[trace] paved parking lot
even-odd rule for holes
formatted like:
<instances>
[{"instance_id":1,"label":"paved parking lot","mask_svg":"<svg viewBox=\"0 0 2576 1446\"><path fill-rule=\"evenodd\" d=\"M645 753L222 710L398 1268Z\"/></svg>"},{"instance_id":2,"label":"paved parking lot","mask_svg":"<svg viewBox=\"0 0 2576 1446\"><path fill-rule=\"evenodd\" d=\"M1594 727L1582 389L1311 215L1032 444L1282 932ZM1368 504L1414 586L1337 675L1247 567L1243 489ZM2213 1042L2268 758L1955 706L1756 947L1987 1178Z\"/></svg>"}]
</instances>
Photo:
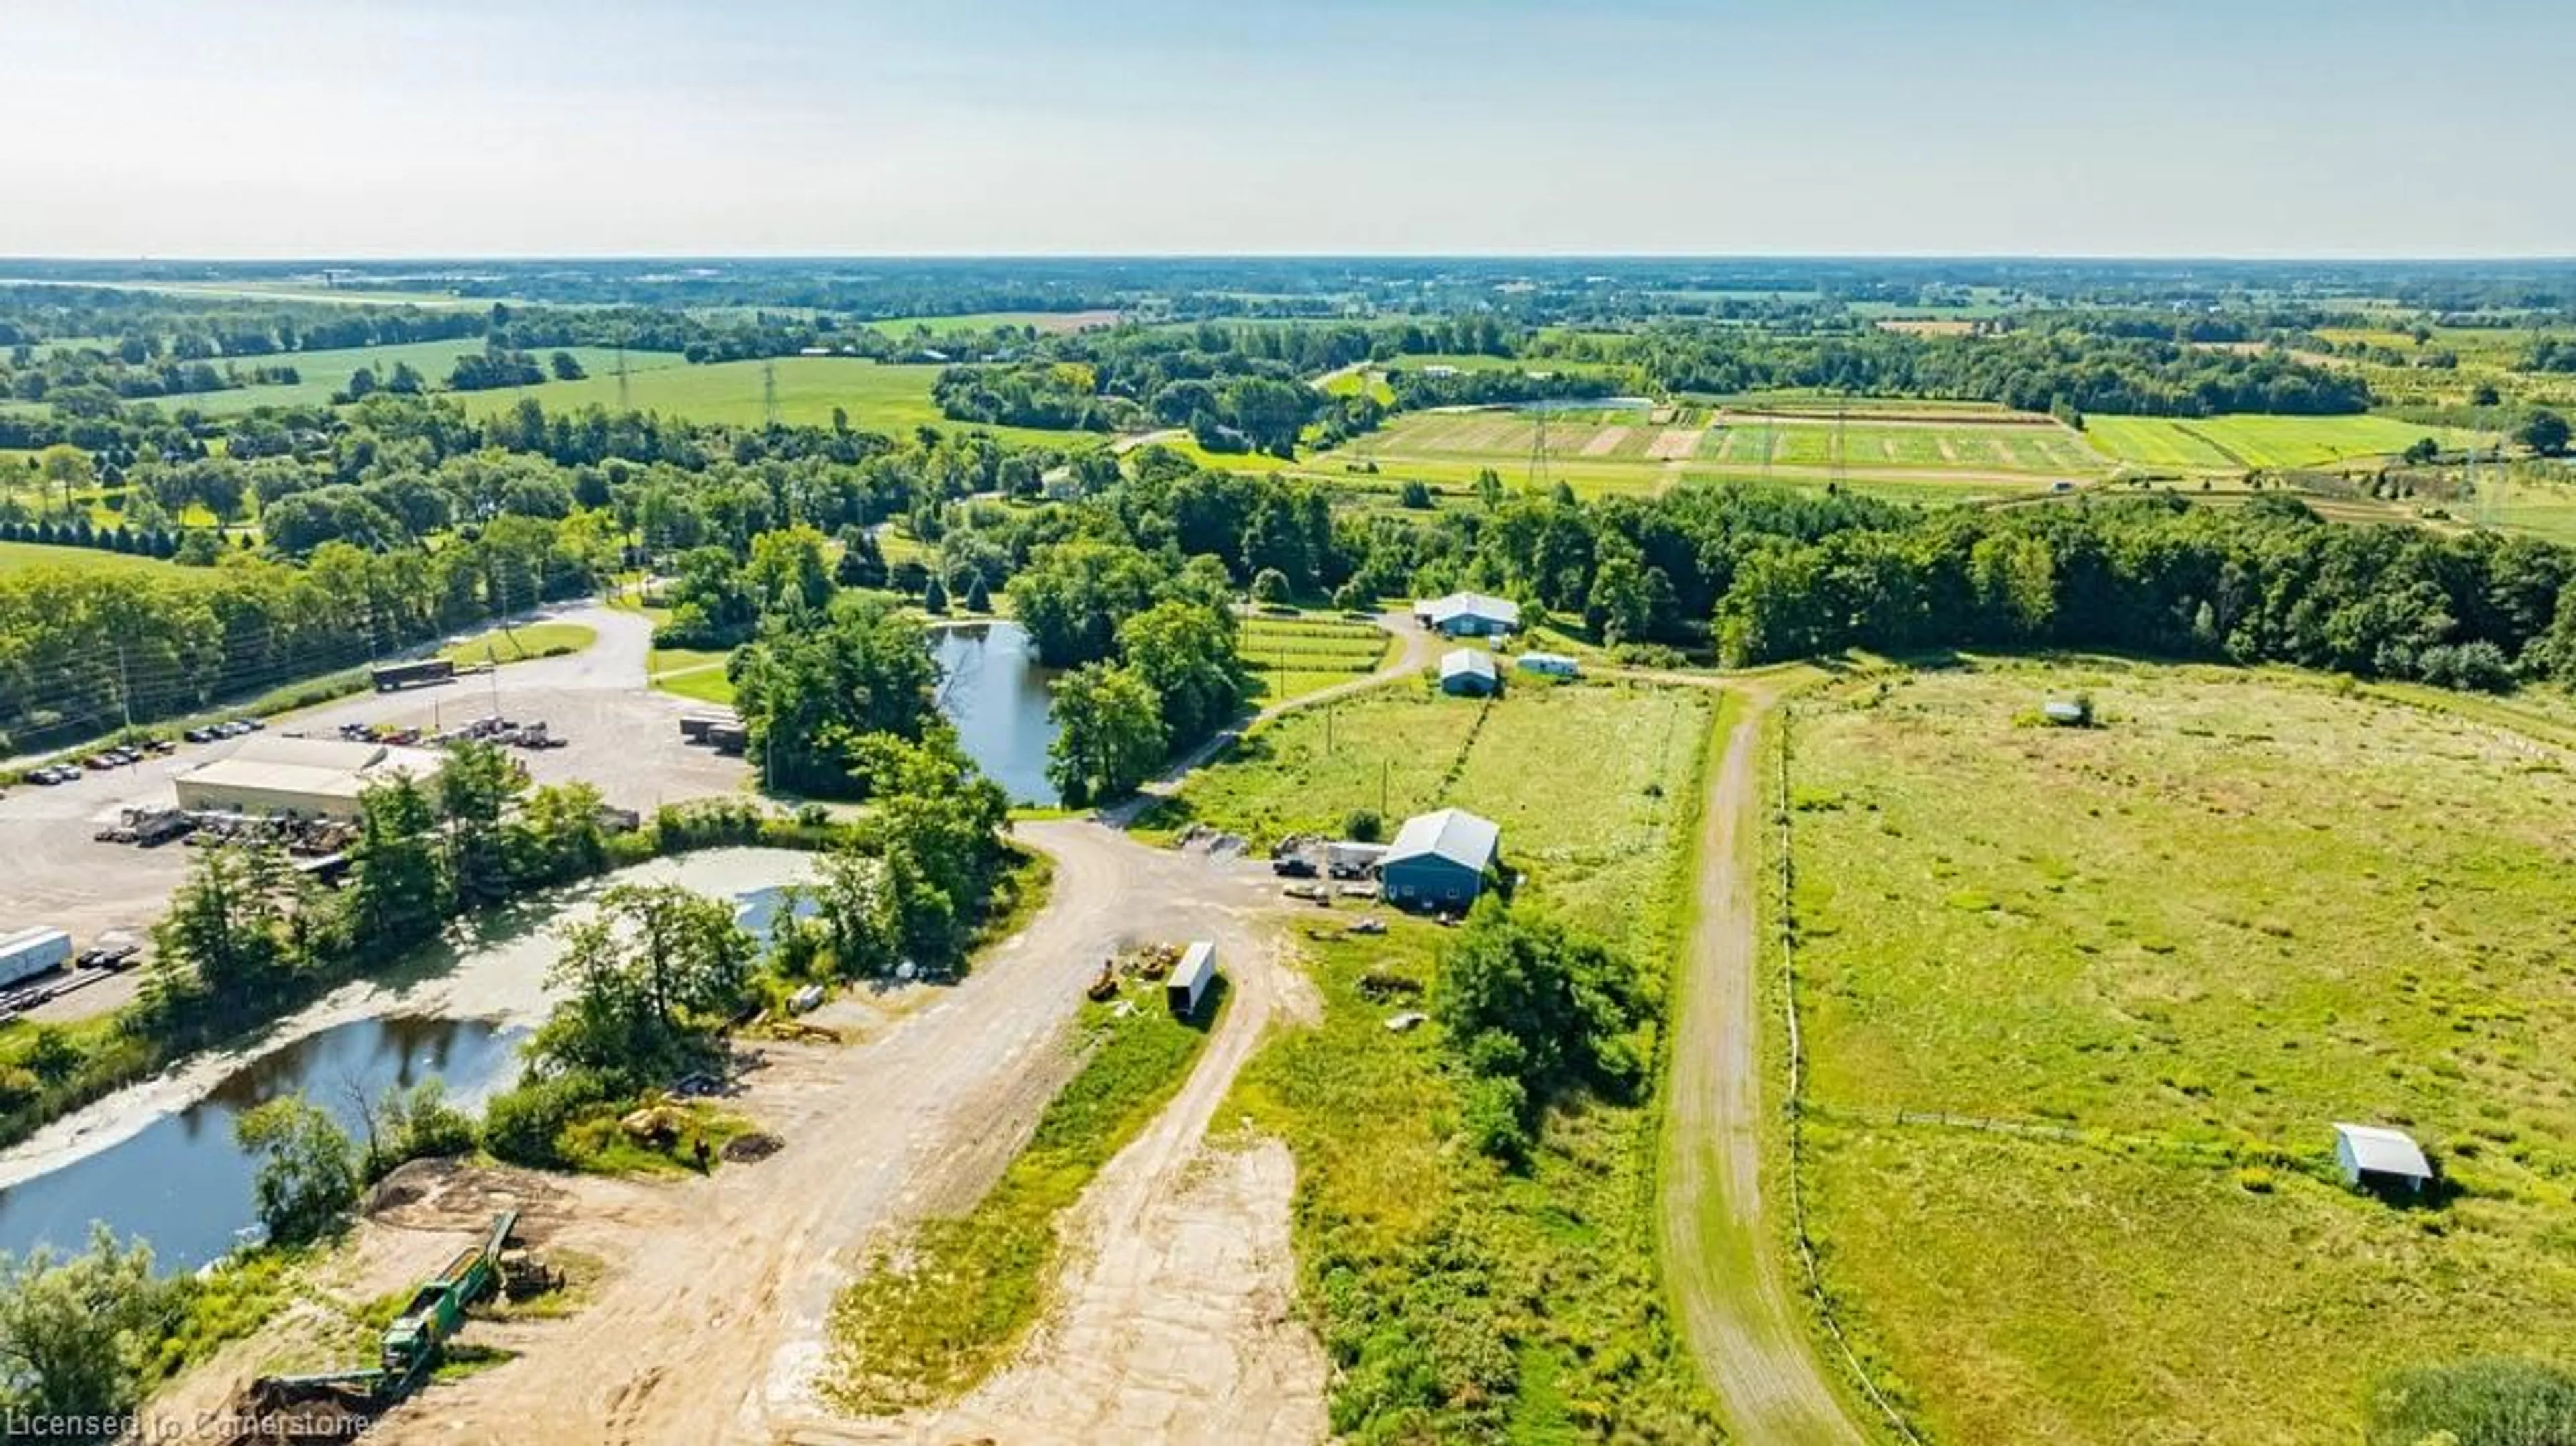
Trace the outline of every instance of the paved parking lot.
<instances>
[{"instance_id":1,"label":"paved parking lot","mask_svg":"<svg viewBox=\"0 0 2576 1446\"><path fill-rule=\"evenodd\" d=\"M588 781L613 805L648 812L665 803L740 792L751 777L745 763L681 741L676 720L705 706L646 689L650 625L634 614L585 606L556 615L597 630L599 642L586 653L514 664L488 674L395 693L360 695L269 721L270 732L335 737L344 722L431 728L498 713L517 721L543 720L568 746L537 752L517 752L537 784ZM185 874L192 850L180 842L152 848L97 842L91 836L131 807L171 807L177 774L238 749L241 738L180 747L175 753L53 787L25 785L0 798L0 929L64 927L82 947L106 929L148 930ZM35 1018L78 1018L130 998L135 976L127 975L67 995L36 1010Z\"/></svg>"}]
</instances>

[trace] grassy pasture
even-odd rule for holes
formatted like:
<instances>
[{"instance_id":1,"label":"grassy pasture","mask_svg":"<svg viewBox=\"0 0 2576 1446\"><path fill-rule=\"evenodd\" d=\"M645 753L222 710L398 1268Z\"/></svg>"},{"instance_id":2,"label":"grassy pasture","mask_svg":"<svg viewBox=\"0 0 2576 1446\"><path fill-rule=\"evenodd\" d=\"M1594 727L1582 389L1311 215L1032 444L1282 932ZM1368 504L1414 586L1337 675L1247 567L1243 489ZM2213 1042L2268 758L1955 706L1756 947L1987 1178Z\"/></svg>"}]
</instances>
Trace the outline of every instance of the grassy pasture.
<instances>
[{"instance_id":1,"label":"grassy pasture","mask_svg":"<svg viewBox=\"0 0 2576 1446\"><path fill-rule=\"evenodd\" d=\"M1252 731L1225 762L1197 773L1156 822L1161 827L1196 818L1263 843L1291 831L1338 832L1355 809L1379 809L1390 832L1406 816L1451 803L1481 813L1502 826L1504 857L1551 900L1615 937L1657 927L1643 917L1658 903L1672 856L1687 839L1671 832L1687 801L1710 719L1710 699L1698 690L1597 684L1561 685L1514 677L1491 705L1401 681L1338 703L1298 711Z\"/></svg>"},{"instance_id":2,"label":"grassy pasture","mask_svg":"<svg viewBox=\"0 0 2576 1446\"><path fill-rule=\"evenodd\" d=\"M168 561L89 548L7 541L0 543L0 575L47 569L81 572L120 572L146 570L184 571Z\"/></svg>"},{"instance_id":3,"label":"grassy pasture","mask_svg":"<svg viewBox=\"0 0 2576 1446\"><path fill-rule=\"evenodd\" d=\"M2471 1354L2576 1352L2576 1069L2576 955L2564 923L2576 910L2576 752L2441 706L2409 706L2297 676L2102 663L1984 667L1900 678L1882 693L1830 696L1799 708L1793 730L1794 925L1809 1074L1806 1180L1826 1278L1844 1322L1935 1441L2345 1443L2357 1438L2362 1394L2379 1371ZM2397 1123L2427 1143L2462 1193L2439 1208L2404 1210L2346 1191L2330 1170L2334 1120ZM2044 696L2089 690L2106 723L2091 731L2016 727Z\"/></svg>"},{"instance_id":4,"label":"grassy pasture","mask_svg":"<svg viewBox=\"0 0 2576 1446\"><path fill-rule=\"evenodd\" d=\"M1242 623L1238 651L1256 679L1256 700L1267 704L1357 680L1378 668L1395 641L1389 634L1371 624L1327 619L1249 618Z\"/></svg>"},{"instance_id":5,"label":"grassy pasture","mask_svg":"<svg viewBox=\"0 0 2576 1446\"><path fill-rule=\"evenodd\" d=\"M957 423L943 416L931 398L931 385L942 368L935 364L883 364L854 358L790 357L769 362L741 361L629 371L629 407L698 421L756 426L765 419L763 366L774 366L779 420L792 424L827 425L836 406L847 410L852 427L896 433L927 424L948 431L981 430L1009 440L1067 447L1091 446L1100 441L1095 434ZM595 366L585 380L460 394L468 413L478 417L514 406L522 398L534 398L551 412L595 405L614 410L617 404L616 377Z\"/></svg>"},{"instance_id":6,"label":"grassy pasture","mask_svg":"<svg viewBox=\"0 0 2576 1446\"><path fill-rule=\"evenodd\" d=\"M261 407L327 405L359 368L373 369L380 384L400 362L414 366L433 391L442 391L458 356L482 354L486 346L481 338L460 339L371 347L334 349L232 359L230 363L245 372L255 366L294 366L301 380L291 385L251 385L212 392L143 399L168 411L192 409L210 416L242 414ZM574 347L568 349L594 377L607 380L609 405L614 405L614 348ZM627 352L629 376L685 365L676 353ZM20 410L43 410L43 403L6 403ZM554 348L532 353L542 365ZM220 359L213 363L220 370L228 363ZM455 394L468 399L479 394Z\"/></svg>"}]
</instances>

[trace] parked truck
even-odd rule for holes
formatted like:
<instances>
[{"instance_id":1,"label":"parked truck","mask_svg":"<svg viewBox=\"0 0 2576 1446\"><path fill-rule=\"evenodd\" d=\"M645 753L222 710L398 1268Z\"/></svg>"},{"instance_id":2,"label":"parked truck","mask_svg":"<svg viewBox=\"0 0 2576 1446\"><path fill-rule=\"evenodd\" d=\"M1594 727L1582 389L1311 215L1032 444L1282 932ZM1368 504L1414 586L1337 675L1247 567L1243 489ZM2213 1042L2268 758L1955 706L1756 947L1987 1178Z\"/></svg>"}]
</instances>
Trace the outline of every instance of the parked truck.
<instances>
[{"instance_id":1,"label":"parked truck","mask_svg":"<svg viewBox=\"0 0 2576 1446\"><path fill-rule=\"evenodd\" d=\"M431 658L413 661L381 664L372 669L371 676L376 692L388 692L415 685L449 681L455 676L455 664L451 659Z\"/></svg>"},{"instance_id":2,"label":"parked truck","mask_svg":"<svg viewBox=\"0 0 2576 1446\"><path fill-rule=\"evenodd\" d=\"M718 728L739 726L738 719L729 714L689 714L679 719L679 729L684 742L703 743L707 741L711 731Z\"/></svg>"},{"instance_id":3,"label":"parked truck","mask_svg":"<svg viewBox=\"0 0 2576 1446\"><path fill-rule=\"evenodd\" d=\"M62 966L71 960L74 953L71 936L59 928L35 927L21 930L0 938L0 986L11 985Z\"/></svg>"}]
</instances>

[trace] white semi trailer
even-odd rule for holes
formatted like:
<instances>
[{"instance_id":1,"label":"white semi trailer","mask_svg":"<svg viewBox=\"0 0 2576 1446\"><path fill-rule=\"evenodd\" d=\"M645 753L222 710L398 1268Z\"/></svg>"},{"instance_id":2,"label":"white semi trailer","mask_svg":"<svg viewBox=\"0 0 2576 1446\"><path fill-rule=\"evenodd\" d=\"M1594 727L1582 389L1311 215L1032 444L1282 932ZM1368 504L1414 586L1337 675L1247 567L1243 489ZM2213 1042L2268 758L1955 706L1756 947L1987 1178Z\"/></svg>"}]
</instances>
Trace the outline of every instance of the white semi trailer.
<instances>
[{"instance_id":1,"label":"white semi trailer","mask_svg":"<svg viewBox=\"0 0 2576 1446\"><path fill-rule=\"evenodd\" d=\"M1166 982L1167 1003L1172 1014L1185 1019L1199 1010L1216 978L1215 945L1208 941L1195 941L1188 945L1179 962L1171 971Z\"/></svg>"},{"instance_id":2,"label":"white semi trailer","mask_svg":"<svg viewBox=\"0 0 2576 1446\"><path fill-rule=\"evenodd\" d=\"M66 964L73 956L72 937L60 928L35 927L0 937L0 987L11 985Z\"/></svg>"}]
</instances>

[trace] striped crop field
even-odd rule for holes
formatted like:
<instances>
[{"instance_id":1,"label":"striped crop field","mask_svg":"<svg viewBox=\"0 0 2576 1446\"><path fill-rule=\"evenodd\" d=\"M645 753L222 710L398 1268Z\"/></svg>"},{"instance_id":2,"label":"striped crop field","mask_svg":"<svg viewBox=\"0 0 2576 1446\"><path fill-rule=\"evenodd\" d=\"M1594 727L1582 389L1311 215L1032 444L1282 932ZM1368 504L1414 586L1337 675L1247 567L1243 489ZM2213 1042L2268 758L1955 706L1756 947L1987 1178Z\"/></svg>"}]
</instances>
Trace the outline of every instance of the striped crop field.
<instances>
[{"instance_id":1,"label":"striped crop field","mask_svg":"<svg viewBox=\"0 0 2576 1446\"><path fill-rule=\"evenodd\" d=\"M1242 621L1237 652L1256 679L1258 700L1266 704L1293 698L1358 679L1380 667L1393 640L1385 631L1366 623L1332 619L1252 617Z\"/></svg>"}]
</instances>

